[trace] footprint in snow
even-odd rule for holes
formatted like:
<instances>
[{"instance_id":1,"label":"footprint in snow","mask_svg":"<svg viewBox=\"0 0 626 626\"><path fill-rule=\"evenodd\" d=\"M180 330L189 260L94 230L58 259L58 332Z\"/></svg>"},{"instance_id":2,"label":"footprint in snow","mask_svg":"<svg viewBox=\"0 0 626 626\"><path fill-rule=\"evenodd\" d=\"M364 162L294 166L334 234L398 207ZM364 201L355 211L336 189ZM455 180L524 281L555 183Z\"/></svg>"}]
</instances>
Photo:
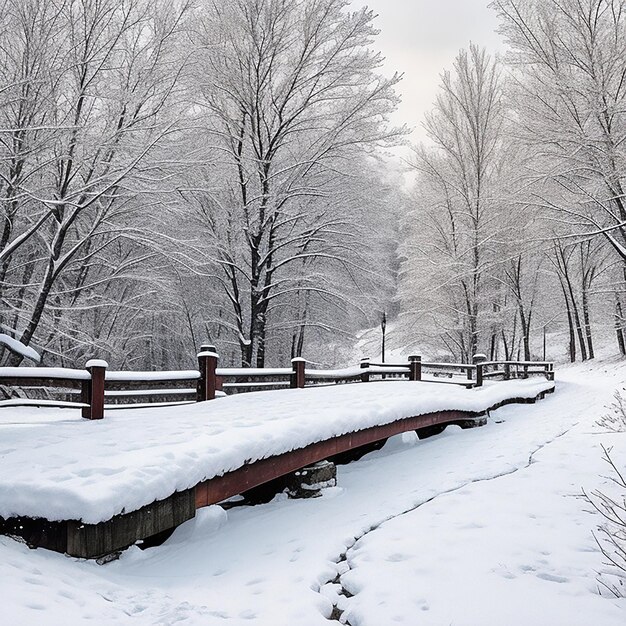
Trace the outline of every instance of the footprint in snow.
<instances>
[{"instance_id":1,"label":"footprint in snow","mask_svg":"<svg viewBox=\"0 0 626 626\"><path fill-rule=\"evenodd\" d=\"M565 583L569 582L569 579L564 577L547 573L540 573L536 575L539 578L550 582L561 583Z\"/></svg>"}]
</instances>

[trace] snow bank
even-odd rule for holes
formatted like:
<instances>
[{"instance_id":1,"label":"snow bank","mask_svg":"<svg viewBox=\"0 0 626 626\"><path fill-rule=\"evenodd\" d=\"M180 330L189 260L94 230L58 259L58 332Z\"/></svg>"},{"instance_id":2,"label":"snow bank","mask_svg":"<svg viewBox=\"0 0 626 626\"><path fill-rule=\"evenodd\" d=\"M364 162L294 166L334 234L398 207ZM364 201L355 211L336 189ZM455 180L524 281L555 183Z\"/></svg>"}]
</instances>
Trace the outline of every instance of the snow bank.
<instances>
[{"instance_id":1,"label":"snow bank","mask_svg":"<svg viewBox=\"0 0 626 626\"><path fill-rule=\"evenodd\" d=\"M553 383L540 379L492 382L479 390L425 383L399 382L392 387L386 382L291 390L266 391L224 398L219 401L160 408L124 409L108 412L102 421L81 420L77 411L10 407L0 411L0 517L23 515L53 520L80 519L87 523L95 523L109 519L123 510L130 511L253 461L283 453L343 434L421 414L452 409L480 412L506 399L532 397L553 387ZM67 415L67 420L45 423L45 416L57 420L60 414Z\"/></svg>"}]
</instances>

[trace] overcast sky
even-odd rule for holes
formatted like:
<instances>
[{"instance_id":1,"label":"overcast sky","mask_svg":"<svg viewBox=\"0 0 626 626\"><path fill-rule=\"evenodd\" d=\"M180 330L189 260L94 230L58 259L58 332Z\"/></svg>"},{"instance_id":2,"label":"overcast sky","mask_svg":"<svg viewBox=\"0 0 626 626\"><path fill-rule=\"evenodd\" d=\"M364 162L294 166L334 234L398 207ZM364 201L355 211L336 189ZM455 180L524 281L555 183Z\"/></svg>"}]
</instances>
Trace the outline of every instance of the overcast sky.
<instances>
[{"instance_id":1,"label":"overcast sky","mask_svg":"<svg viewBox=\"0 0 626 626\"><path fill-rule=\"evenodd\" d=\"M453 60L460 49L468 46L470 41L495 52L503 50L502 40L496 32L497 22L494 12L487 8L488 0L353 0L353 7L369 6L378 16L375 23L381 32L376 45L386 58L385 73L396 71L404 73L404 78L399 87L403 101L394 121L406 123L415 129L411 138L415 141L425 137L420 125L425 111L431 109L439 83L439 76L443 69L451 68Z\"/></svg>"}]
</instances>

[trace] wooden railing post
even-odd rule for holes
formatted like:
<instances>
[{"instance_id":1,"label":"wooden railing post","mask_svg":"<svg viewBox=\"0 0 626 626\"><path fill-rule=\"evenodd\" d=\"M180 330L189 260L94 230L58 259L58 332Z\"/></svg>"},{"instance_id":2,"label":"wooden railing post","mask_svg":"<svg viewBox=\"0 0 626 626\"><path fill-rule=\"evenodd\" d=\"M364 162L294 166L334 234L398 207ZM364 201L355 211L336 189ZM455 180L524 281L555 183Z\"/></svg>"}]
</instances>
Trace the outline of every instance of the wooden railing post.
<instances>
[{"instance_id":1,"label":"wooden railing post","mask_svg":"<svg viewBox=\"0 0 626 626\"><path fill-rule=\"evenodd\" d=\"M217 385L216 372L219 356L215 351L214 346L201 346L204 347L210 347L214 350L203 350L197 354L200 376L197 388L196 401L199 402L215 399Z\"/></svg>"},{"instance_id":2,"label":"wooden railing post","mask_svg":"<svg viewBox=\"0 0 626 626\"><path fill-rule=\"evenodd\" d=\"M473 368L468 366L466 372L467 376L467 380L473 380Z\"/></svg>"},{"instance_id":3,"label":"wooden railing post","mask_svg":"<svg viewBox=\"0 0 626 626\"><path fill-rule=\"evenodd\" d=\"M104 418L105 382L105 377L108 364L105 360L92 359L87 362L85 366L91 377L83 383L82 392L82 402L86 404L82 409L82 417L88 419L95 420Z\"/></svg>"},{"instance_id":4,"label":"wooden railing post","mask_svg":"<svg viewBox=\"0 0 626 626\"><path fill-rule=\"evenodd\" d=\"M505 363L504 366L504 379L506 380L510 380L511 376L511 370L510 365L509 363Z\"/></svg>"},{"instance_id":5,"label":"wooden railing post","mask_svg":"<svg viewBox=\"0 0 626 626\"><path fill-rule=\"evenodd\" d=\"M306 360L300 357L296 357L291 360L293 372L291 376L290 385L291 388L297 388L301 389L305 387L305 372Z\"/></svg>"},{"instance_id":6,"label":"wooden railing post","mask_svg":"<svg viewBox=\"0 0 626 626\"><path fill-rule=\"evenodd\" d=\"M473 355L473 363L476 367L476 387L481 387L483 384L483 372L484 364L487 360L486 355L479 353Z\"/></svg>"},{"instance_id":7,"label":"wooden railing post","mask_svg":"<svg viewBox=\"0 0 626 626\"><path fill-rule=\"evenodd\" d=\"M215 345L206 343L208 344L202 344L200 348L201 353L205 352L217 354L217 350ZM216 391L223 391L223 377L216 375L215 380L215 387Z\"/></svg>"},{"instance_id":8,"label":"wooden railing post","mask_svg":"<svg viewBox=\"0 0 626 626\"><path fill-rule=\"evenodd\" d=\"M370 365L370 357L366 357L360 360L360 368L364 370L368 369ZM364 371L361 375L361 382L369 382L369 373L368 371Z\"/></svg>"},{"instance_id":9,"label":"wooden railing post","mask_svg":"<svg viewBox=\"0 0 626 626\"><path fill-rule=\"evenodd\" d=\"M409 378L410 381L421 381L422 375L421 369L422 367L421 360L421 356L413 355L409 357L409 365L410 369Z\"/></svg>"}]
</instances>

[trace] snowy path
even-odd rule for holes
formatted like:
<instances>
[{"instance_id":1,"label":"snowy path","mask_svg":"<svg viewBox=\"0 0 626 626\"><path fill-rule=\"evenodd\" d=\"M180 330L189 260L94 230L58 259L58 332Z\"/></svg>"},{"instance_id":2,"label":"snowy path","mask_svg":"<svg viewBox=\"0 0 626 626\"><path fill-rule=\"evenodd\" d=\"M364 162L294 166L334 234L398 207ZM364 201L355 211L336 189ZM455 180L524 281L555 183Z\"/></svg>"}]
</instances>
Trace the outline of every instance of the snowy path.
<instances>
[{"instance_id":1,"label":"snowy path","mask_svg":"<svg viewBox=\"0 0 626 626\"><path fill-rule=\"evenodd\" d=\"M623 625L626 614L626 603L597 596L595 576L602 563L590 533L595 523L577 496L582 487L595 488L604 470L600 456L600 443L609 443L626 459L625 435L599 435L593 424L621 380L575 369L565 371L556 394L535 405L511 406L496 411L487 427L466 432L451 427L442 435L420 442L407 435L391 440L384 449L339 470L339 487L327 491L322 498L306 501L276 500L267 505L229 510L228 515L216 507L200 511L197 519L182 526L164 546L143 552L133 547L119 561L103 567L40 551L32 551L0 537L0 599L13 624L121 623L128 624L327 625L339 585L328 584L340 574L341 585L355 596L339 599L351 626L383 626L387 624L567 624Z\"/></svg>"},{"instance_id":2,"label":"snowy path","mask_svg":"<svg viewBox=\"0 0 626 626\"><path fill-rule=\"evenodd\" d=\"M395 623L406 621L398 607L402 605L396 599L389 601L391 594L375 581L371 588L378 594L377 610L373 611L361 606L362 595L354 602L345 601L364 590L367 579L361 584L362 573L360 559L361 554L370 550L373 543L370 539L371 533L382 530L375 538L384 537L387 542L383 556L384 562L369 566L375 571L383 571L388 563L404 562L415 558L422 562L426 543L432 544L436 553L441 554L441 544L433 541L434 533L423 533L414 538L416 527L415 513L425 514L420 508L454 494L465 493L477 484L505 478L521 470L528 469L539 451L570 432L570 428L540 446L530 454L526 464L489 477L479 478L441 493L377 524L358 537L354 543L338 560L338 575L320 591L332 600L335 606L334 615L343 623L381 623L391 617ZM456 532L468 529L481 529L486 527L461 516L457 519L458 527L448 529ZM410 593L414 604L417 603L424 612L430 609L428 601L415 597L414 589L408 587L403 590ZM452 588L447 570L441 588L444 605L447 600L447 591ZM397 580L410 580L405 576L392 576L394 582L392 589L397 590ZM438 532L439 538L445 544L451 543L445 533ZM401 534L389 535L389 528L401 527ZM460 582L464 587L468 572L463 568ZM463 542L453 542L456 548L461 543L461 549L457 555L466 551L462 546ZM398 546L398 551L389 553L389 545ZM483 618L481 613L473 618L478 623ZM494 518L500 523L499 515ZM367 562L372 560L368 553ZM355 568L360 569L355 576ZM437 518L437 527L441 521ZM377 622L371 617L376 616ZM454 555L450 562L454 562Z\"/></svg>"}]
</instances>

